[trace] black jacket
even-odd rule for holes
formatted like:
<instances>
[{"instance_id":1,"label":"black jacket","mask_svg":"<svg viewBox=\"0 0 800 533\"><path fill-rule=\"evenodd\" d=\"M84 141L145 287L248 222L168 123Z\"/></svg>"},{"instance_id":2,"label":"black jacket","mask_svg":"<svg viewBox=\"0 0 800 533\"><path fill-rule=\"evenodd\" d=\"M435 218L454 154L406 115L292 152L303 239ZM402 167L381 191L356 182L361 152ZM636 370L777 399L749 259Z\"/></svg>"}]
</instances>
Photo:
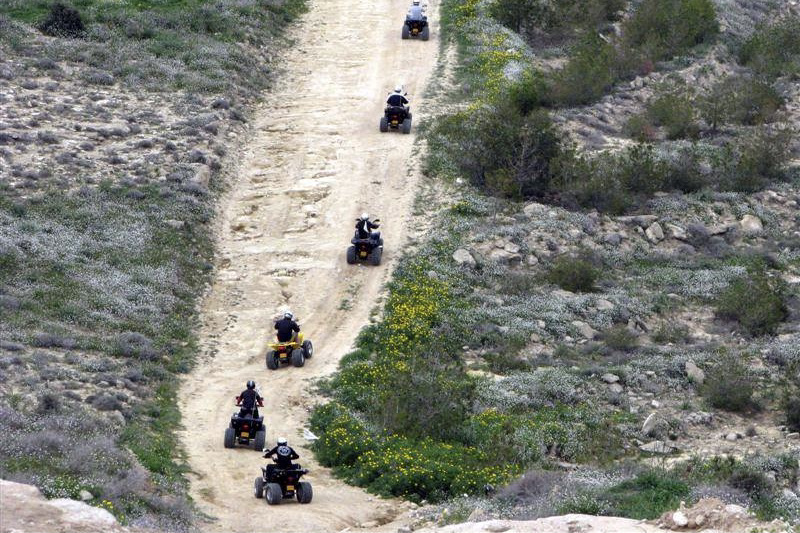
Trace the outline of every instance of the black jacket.
<instances>
[{"instance_id":1,"label":"black jacket","mask_svg":"<svg viewBox=\"0 0 800 533\"><path fill-rule=\"evenodd\" d=\"M387 100L387 104L390 106L403 106L408 105L409 101L403 94L397 93L392 93Z\"/></svg>"},{"instance_id":2,"label":"black jacket","mask_svg":"<svg viewBox=\"0 0 800 533\"><path fill-rule=\"evenodd\" d=\"M366 220L359 219L356 223L355 227L358 233L358 238L362 239L370 238L371 230L379 228L379 223L374 223L368 219Z\"/></svg>"},{"instance_id":3,"label":"black jacket","mask_svg":"<svg viewBox=\"0 0 800 533\"><path fill-rule=\"evenodd\" d=\"M241 406L243 409L248 410L252 409L257 405L263 405L263 399L255 390L251 389L246 389L239 395L239 399L237 405Z\"/></svg>"},{"instance_id":4,"label":"black jacket","mask_svg":"<svg viewBox=\"0 0 800 533\"><path fill-rule=\"evenodd\" d=\"M299 459L299 455L294 450L294 449L287 445L288 446L276 446L266 453L263 457L268 458L276 454L276 462L279 468L291 468L293 459Z\"/></svg>"},{"instance_id":5,"label":"black jacket","mask_svg":"<svg viewBox=\"0 0 800 533\"><path fill-rule=\"evenodd\" d=\"M292 338L293 332L299 332L300 328L298 324L292 320L287 318L282 318L276 322L274 327L277 331L277 338L279 342L289 342Z\"/></svg>"}]
</instances>

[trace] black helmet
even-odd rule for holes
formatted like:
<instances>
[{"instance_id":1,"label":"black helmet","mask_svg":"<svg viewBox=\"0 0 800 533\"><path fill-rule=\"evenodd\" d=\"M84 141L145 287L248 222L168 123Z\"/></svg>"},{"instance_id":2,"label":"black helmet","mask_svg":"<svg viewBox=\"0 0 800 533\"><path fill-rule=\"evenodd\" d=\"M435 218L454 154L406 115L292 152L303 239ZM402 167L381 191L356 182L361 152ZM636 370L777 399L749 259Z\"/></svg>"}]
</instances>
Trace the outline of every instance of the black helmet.
<instances>
[{"instance_id":1,"label":"black helmet","mask_svg":"<svg viewBox=\"0 0 800 533\"><path fill-rule=\"evenodd\" d=\"M247 387L247 389L254 389L256 385L255 381L251 380L249 380L246 385Z\"/></svg>"}]
</instances>

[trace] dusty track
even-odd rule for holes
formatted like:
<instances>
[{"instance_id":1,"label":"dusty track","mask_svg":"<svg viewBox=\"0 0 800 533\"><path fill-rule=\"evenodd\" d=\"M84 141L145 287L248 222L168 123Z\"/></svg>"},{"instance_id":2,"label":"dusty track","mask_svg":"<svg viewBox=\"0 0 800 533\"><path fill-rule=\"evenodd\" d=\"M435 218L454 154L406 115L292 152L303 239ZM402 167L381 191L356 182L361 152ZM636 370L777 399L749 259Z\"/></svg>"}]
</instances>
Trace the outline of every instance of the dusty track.
<instances>
[{"instance_id":1,"label":"dusty track","mask_svg":"<svg viewBox=\"0 0 800 533\"><path fill-rule=\"evenodd\" d=\"M314 0L297 31L298 43L288 56L286 70L255 121L253 139L242 152L240 172L221 209L218 267L213 286L201 309L202 360L183 386L181 406L186 427L182 437L193 473L191 492L200 509L217 520L206 529L231 532L251 531L254 523L274 531L338 531L364 522L389 520L397 513L397 502L382 501L337 480L314 462L300 434L313 401L308 390L311 381L334 371L373 309L404 239L417 177L407 165L415 135L377 132L386 91L402 81L412 98L416 129L419 122L418 100L436 62L438 28L434 25L430 42L399 39L407 0L377 0L369 4L349 5L327 0ZM265 414L268 444L285 435L301 454L301 464L310 468L315 500L308 506L292 502L270 507L252 497L252 482L265 460L249 449L224 450L221 441L233 409L233 399L248 378L257 380L266 399ZM293 310L307 336L315 342L315 356L302 368L282 368L273 372L266 370L263 355L275 315L287 306ZM343 255L352 233L352 220L364 210L381 216L386 246L382 267L348 266ZM428 6L432 21L437 19L433 4Z\"/></svg>"}]
</instances>

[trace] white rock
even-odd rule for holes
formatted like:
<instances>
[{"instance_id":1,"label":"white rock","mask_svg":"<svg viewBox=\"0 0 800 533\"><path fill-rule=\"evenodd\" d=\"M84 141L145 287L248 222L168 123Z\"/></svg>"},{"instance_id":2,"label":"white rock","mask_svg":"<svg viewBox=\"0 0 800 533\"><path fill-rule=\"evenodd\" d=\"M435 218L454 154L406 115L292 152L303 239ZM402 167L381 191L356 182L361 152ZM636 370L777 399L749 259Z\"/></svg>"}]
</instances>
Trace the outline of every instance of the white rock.
<instances>
[{"instance_id":1,"label":"white rock","mask_svg":"<svg viewBox=\"0 0 800 533\"><path fill-rule=\"evenodd\" d=\"M757 217L753 215L748 214L743 217L739 222L739 226L742 232L747 235L755 235L759 234L763 232L763 225L761 220Z\"/></svg>"},{"instance_id":2,"label":"white rock","mask_svg":"<svg viewBox=\"0 0 800 533\"><path fill-rule=\"evenodd\" d=\"M614 308L615 307L613 303L605 299L599 298L595 303L595 305L596 309L601 310L610 310Z\"/></svg>"},{"instance_id":3,"label":"white rock","mask_svg":"<svg viewBox=\"0 0 800 533\"><path fill-rule=\"evenodd\" d=\"M639 446L639 449L644 452L660 454L669 454L675 451L677 449L663 441L654 441L649 443Z\"/></svg>"},{"instance_id":4,"label":"white rock","mask_svg":"<svg viewBox=\"0 0 800 533\"><path fill-rule=\"evenodd\" d=\"M672 520L675 525L679 527L684 527L688 525L689 521L687 516L681 511L675 511L672 516Z\"/></svg>"},{"instance_id":5,"label":"white rock","mask_svg":"<svg viewBox=\"0 0 800 533\"><path fill-rule=\"evenodd\" d=\"M734 432L731 432L725 435L725 440L731 441L735 441L738 440L738 434Z\"/></svg>"},{"instance_id":6,"label":"white rock","mask_svg":"<svg viewBox=\"0 0 800 533\"><path fill-rule=\"evenodd\" d=\"M90 492L84 489L80 491L79 496L80 500L85 502L88 501L92 500L94 497Z\"/></svg>"},{"instance_id":7,"label":"white rock","mask_svg":"<svg viewBox=\"0 0 800 533\"><path fill-rule=\"evenodd\" d=\"M679 240L688 240L688 235L685 229L681 227L674 224L666 224L665 227L669 236L672 238Z\"/></svg>"},{"instance_id":8,"label":"white rock","mask_svg":"<svg viewBox=\"0 0 800 533\"><path fill-rule=\"evenodd\" d=\"M704 383L705 377L704 371L697 366L693 361L689 360L685 362L685 371L689 380L693 383L697 385L701 385Z\"/></svg>"},{"instance_id":9,"label":"white rock","mask_svg":"<svg viewBox=\"0 0 800 533\"><path fill-rule=\"evenodd\" d=\"M593 339L597 335L597 331L595 330L585 322L575 320L571 322L571 323L583 337L589 339Z\"/></svg>"},{"instance_id":10,"label":"white rock","mask_svg":"<svg viewBox=\"0 0 800 533\"><path fill-rule=\"evenodd\" d=\"M660 424L660 419L656 413L651 413L645 420L643 424L641 429L641 433L645 436L651 436L653 432Z\"/></svg>"},{"instance_id":11,"label":"white rock","mask_svg":"<svg viewBox=\"0 0 800 533\"><path fill-rule=\"evenodd\" d=\"M606 383L610 383L608 384L615 383L619 381L620 381L620 377L612 373L606 373L602 375L600 379Z\"/></svg>"},{"instance_id":12,"label":"white rock","mask_svg":"<svg viewBox=\"0 0 800 533\"><path fill-rule=\"evenodd\" d=\"M531 254L527 256L526 261L529 266L533 266L539 263L539 261L538 257L532 254Z\"/></svg>"},{"instance_id":13,"label":"white rock","mask_svg":"<svg viewBox=\"0 0 800 533\"><path fill-rule=\"evenodd\" d=\"M725 511L730 514L745 514L747 510L743 507L739 505L733 504L729 504L725 506Z\"/></svg>"},{"instance_id":14,"label":"white rock","mask_svg":"<svg viewBox=\"0 0 800 533\"><path fill-rule=\"evenodd\" d=\"M646 228L645 234L649 240L653 243L658 243L664 239L664 234L663 230L661 226L658 222L655 222Z\"/></svg>"},{"instance_id":15,"label":"white rock","mask_svg":"<svg viewBox=\"0 0 800 533\"><path fill-rule=\"evenodd\" d=\"M609 389L612 393L621 394L624 390L623 386L621 384L617 383L613 383L609 385Z\"/></svg>"},{"instance_id":16,"label":"white rock","mask_svg":"<svg viewBox=\"0 0 800 533\"><path fill-rule=\"evenodd\" d=\"M460 265L466 265L470 267L476 267L476 261L471 253L467 249L460 248L455 251L452 256L454 260Z\"/></svg>"},{"instance_id":17,"label":"white rock","mask_svg":"<svg viewBox=\"0 0 800 533\"><path fill-rule=\"evenodd\" d=\"M514 243L510 242L509 242L504 245L503 249L508 252L514 254L516 254L520 252L520 246Z\"/></svg>"}]
</instances>

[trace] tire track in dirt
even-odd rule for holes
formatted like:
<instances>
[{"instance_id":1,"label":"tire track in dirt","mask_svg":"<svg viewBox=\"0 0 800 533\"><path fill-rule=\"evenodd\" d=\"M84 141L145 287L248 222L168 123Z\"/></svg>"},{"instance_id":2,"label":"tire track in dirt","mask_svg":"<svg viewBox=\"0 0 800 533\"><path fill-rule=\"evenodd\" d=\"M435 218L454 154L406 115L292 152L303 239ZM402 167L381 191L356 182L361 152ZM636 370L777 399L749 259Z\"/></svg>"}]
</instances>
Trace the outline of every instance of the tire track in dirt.
<instances>
[{"instance_id":1,"label":"tire track in dirt","mask_svg":"<svg viewBox=\"0 0 800 533\"><path fill-rule=\"evenodd\" d=\"M366 522L384 523L394 518L400 509L397 501L377 499L332 477L328 471L315 463L300 434L315 400L309 390L314 379L333 373L376 304L405 237L419 171L408 166L415 135L377 132L386 91L403 82L411 96L416 129L420 115L416 105L436 63L438 49L435 5L428 6L433 24L430 42L399 39L407 0L382 0L353 7L325 0L315 0L297 30L298 43L288 55L286 69L255 120L253 137L241 155L239 173L219 212L218 265L211 290L201 305L201 355L197 367L182 385L181 406L185 428L180 434L192 469L190 491L200 510L217 519L204 529L218 531L252 531L254 523L278 532L337 531ZM262 391L268 444L285 435L300 454L314 488L314 502L302 506L293 502L271 507L252 497L252 483L265 459L251 449L224 450L221 439L234 409L233 400L248 379L256 379ZM266 371L263 357L267 342L271 340L273 319L286 307L292 308L306 335L315 343L315 356L302 367ZM364 210L380 217L386 246L382 267L348 266L344 260L355 217Z\"/></svg>"}]
</instances>

